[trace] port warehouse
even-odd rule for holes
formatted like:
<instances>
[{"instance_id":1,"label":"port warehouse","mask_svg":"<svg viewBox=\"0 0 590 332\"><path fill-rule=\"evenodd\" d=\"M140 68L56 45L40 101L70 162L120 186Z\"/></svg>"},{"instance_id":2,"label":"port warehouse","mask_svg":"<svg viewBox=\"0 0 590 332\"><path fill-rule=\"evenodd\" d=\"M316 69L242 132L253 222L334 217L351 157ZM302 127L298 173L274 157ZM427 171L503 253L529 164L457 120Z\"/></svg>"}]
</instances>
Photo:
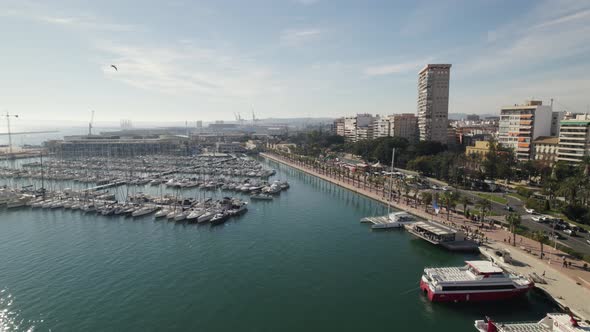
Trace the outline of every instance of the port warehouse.
<instances>
[{"instance_id":1,"label":"port warehouse","mask_svg":"<svg viewBox=\"0 0 590 332\"><path fill-rule=\"evenodd\" d=\"M127 136L114 135L110 133L104 135L78 136L67 136L62 140L52 140L45 143L47 149L50 154L61 157L124 157L159 154L168 155L192 155L204 152L229 153L246 153L244 138L245 134L208 134L185 136L187 135L151 134ZM256 135L258 139L267 135Z\"/></svg>"}]
</instances>

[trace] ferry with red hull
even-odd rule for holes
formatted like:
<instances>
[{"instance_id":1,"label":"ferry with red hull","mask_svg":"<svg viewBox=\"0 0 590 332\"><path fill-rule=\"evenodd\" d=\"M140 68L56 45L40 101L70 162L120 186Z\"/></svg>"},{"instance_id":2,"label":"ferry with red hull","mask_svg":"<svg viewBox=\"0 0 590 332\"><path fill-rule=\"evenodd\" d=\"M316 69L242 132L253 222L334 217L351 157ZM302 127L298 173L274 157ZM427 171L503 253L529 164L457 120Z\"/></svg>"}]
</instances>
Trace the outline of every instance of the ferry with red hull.
<instances>
[{"instance_id":1,"label":"ferry with red hull","mask_svg":"<svg viewBox=\"0 0 590 332\"><path fill-rule=\"evenodd\" d=\"M466 261L466 265L462 267L453 267L425 268L420 283L420 288L427 295L429 300L433 302L455 302L478 301L487 301L508 299L523 295L534 287L534 283L524 277L511 274L506 272L496 265L488 261Z\"/></svg>"}]
</instances>

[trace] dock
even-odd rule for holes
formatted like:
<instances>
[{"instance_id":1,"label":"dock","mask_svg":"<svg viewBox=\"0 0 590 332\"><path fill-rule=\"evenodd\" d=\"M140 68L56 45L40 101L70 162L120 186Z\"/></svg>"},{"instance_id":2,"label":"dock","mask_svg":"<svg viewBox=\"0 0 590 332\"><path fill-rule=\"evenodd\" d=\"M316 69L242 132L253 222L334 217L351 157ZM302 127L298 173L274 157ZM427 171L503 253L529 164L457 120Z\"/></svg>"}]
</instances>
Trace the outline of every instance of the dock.
<instances>
[{"instance_id":1,"label":"dock","mask_svg":"<svg viewBox=\"0 0 590 332\"><path fill-rule=\"evenodd\" d=\"M417 237L435 245L438 245L450 251L475 252L479 250L477 243L467 239L463 233L452 228L431 220L429 221L422 221L407 225L405 227L408 232Z\"/></svg>"}]
</instances>

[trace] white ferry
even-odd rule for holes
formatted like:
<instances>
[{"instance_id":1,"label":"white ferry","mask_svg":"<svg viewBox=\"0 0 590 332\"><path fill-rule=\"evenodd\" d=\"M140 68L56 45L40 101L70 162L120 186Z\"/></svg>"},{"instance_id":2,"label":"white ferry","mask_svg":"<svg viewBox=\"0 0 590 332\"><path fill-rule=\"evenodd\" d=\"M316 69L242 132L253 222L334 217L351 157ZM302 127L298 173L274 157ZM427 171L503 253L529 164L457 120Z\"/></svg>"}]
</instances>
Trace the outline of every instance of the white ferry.
<instances>
[{"instance_id":1,"label":"white ferry","mask_svg":"<svg viewBox=\"0 0 590 332\"><path fill-rule=\"evenodd\" d=\"M519 296L524 294L534 287L534 283L522 276L513 275L506 272L496 265L488 261L466 261L466 265L462 267L454 267L426 268L421 278L420 285L421 290L427 295L429 300L433 302L453 302L476 301L483 301L507 299Z\"/></svg>"},{"instance_id":2,"label":"white ferry","mask_svg":"<svg viewBox=\"0 0 590 332\"><path fill-rule=\"evenodd\" d=\"M577 320L571 315L559 313L551 313L538 322L509 322L505 323L495 322L486 317L486 320L476 320L474 325L477 331L482 332L513 332L517 331L536 332L590 332L590 325Z\"/></svg>"}]
</instances>

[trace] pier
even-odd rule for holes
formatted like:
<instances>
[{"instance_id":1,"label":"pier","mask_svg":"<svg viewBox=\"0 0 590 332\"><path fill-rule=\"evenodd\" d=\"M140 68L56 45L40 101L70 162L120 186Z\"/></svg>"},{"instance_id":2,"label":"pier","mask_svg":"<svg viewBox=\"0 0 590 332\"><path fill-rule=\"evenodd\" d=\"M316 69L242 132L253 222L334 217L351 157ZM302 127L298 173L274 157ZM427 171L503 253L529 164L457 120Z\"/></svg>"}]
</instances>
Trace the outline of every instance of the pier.
<instances>
[{"instance_id":1,"label":"pier","mask_svg":"<svg viewBox=\"0 0 590 332\"><path fill-rule=\"evenodd\" d=\"M478 251L477 243L467 239L463 233L447 226L441 224L434 221L421 221L406 226L406 230L413 235L433 244L438 245L448 250L453 251L473 252Z\"/></svg>"}]
</instances>

